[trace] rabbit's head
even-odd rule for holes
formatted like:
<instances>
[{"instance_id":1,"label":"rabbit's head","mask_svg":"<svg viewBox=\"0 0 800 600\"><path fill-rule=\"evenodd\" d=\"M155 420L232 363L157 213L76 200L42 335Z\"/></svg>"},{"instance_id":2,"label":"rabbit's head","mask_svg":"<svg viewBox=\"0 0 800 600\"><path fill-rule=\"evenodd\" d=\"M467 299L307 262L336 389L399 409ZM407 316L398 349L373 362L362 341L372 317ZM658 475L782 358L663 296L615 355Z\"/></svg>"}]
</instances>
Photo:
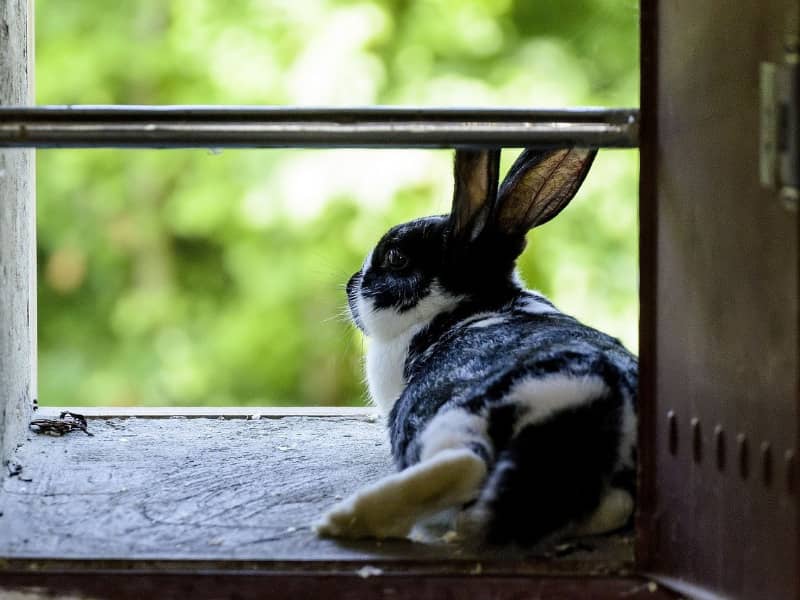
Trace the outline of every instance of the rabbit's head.
<instances>
[{"instance_id":1,"label":"rabbit's head","mask_svg":"<svg viewBox=\"0 0 800 600\"><path fill-rule=\"evenodd\" d=\"M369 336L390 339L416 326L422 326L438 314L454 309L461 301L469 300L480 306L497 307L521 290L515 272L515 261L524 249L526 232L556 216L574 196L590 168L597 151L579 148L525 150L514 163L498 189L499 150L457 150L455 160L455 183L453 204L450 215L426 217L393 227L381 239L348 283L347 292L351 314L357 326Z\"/></svg>"}]
</instances>

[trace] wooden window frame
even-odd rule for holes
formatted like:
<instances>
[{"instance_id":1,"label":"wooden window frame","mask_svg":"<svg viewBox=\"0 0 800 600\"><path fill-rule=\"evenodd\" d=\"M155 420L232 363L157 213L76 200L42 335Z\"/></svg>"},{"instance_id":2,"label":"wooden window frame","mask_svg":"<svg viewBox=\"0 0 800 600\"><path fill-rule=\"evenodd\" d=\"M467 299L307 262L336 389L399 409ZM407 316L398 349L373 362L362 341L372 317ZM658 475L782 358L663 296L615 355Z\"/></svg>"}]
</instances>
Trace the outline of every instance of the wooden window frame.
<instances>
[{"instance_id":1,"label":"wooden window frame","mask_svg":"<svg viewBox=\"0 0 800 600\"><path fill-rule=\"evenodd\" d=\"M25 434L34 409L36 395L35 206L33 179L33 147L402 147L509 146L578 144L597 147L637 147L638 112L629 110L528 110L379 109L342 110L270 109L216 109L207 107L139 108L25 108L32 104L32 0L12 0L0 9L0 22L10 33L0 51L0 167L5 169L6 178L0 181L0 200L19 207L8 222L0 222L0 262L14 265L16 279L26 286L3 286L0 301L14 310L2 312L0 322L11 331L7 339L25 343L1 347L0 378L13 382L0 396L0 458L9 459ZM473 565L449 561L417 562L382 560L382 577L363 577L357 568L365 562L329 561L272 562L220 561L146 561L32 560L7 556L0 561L0 592L24 592L36 597L59 593L106 597L213 598L308 597L349 598L373 596L427 598L462 597L463 590L504 599L532 593L538 597L584 597L668 598L673 594L627 569L608 572L599 563L590 575L560 571L536 561L486 564L483 573L475 573ZM154 409L82 409L89 417L135 416L146 418L181 416L219 416L219 409L158 408ZM297 409L224 409L227 416L257 413L267 416L352 414L354 409L301 408ZM2 235L13 230L14 239Z\"/></svg>"},{"instance_id":2,"label":"wooden window frame","mask_svg":"<svg viewBox=\"0 0 800 600\"><path fill-rule=\"evenodd\" d=\"M686 558L703 539L691 533L690 503L683 503L685 511L674 515L681 543L673 548L658 522L663 499L658 482L667 475L680 480L688 471L682 462L663 463L663 449L672 437L670 416L662 410L666 401L659 378L663 364L658 362L660 312L659 232L664 222L663 203L670 194L660 186L664 116L669 115L668 125L681 124L665 105L664 72L671 55L664 51L664 16L668 17L670 43L680 42L685 26L678 11L657 0L641 0L641 121L631 111L469 111L428 110L304 111L233 111L204 107L145 110L108 107L100 109L23 109L31 103L31 0L11 0L0 8L0 22L13 23L0 54L0 104L17 108L0 108L0 167L7 176L0 180L0 203L14 204L16 212L0 214L0 266L4 267L0 289L0 326L7 334L0 348L0 380L7 384L0 391L0 458L7 459L25 434L35 396L35 240L32 151L2 148L115 146L120 147L282 147L287 146L346 147L401 147L506 146L577 143L593 146L634 147L640 136L640 274L639 507L636 526L636 561L629 570L577 574L523 561L492 564L479 574L456 562L384 561L382 577L360 577L357 563L331 561L267 562L217 561L34 561L11 557L0 560L0 590L22 590L35 594L70 592L91 596L184 598L321 596L340 599L373 596L412 598L464 597L464 591L499 598L519 597L674 598L673 589L691 597L715 597L737 583L723 580L731 573L693 572ZM135 409L146 417L214 415L215 409ZM281 414L325 414L326 409L256 409ZM751 540L766 549L770 540L754 533ZM717 53L726 43L715 38L707 41ZM800 593L800 575L794 573L793 592ZM111 409L85 412L99 416L111 416ZM798 480L796 460L786 470ZM800 524L788 523L800 540ZM198 137L196 125L212 126ZM740 560L747 549L732 549ZM787 431L799 424L786 422ZM695 423L696 439L703 439Z\"/></svg>"}]
</instances>

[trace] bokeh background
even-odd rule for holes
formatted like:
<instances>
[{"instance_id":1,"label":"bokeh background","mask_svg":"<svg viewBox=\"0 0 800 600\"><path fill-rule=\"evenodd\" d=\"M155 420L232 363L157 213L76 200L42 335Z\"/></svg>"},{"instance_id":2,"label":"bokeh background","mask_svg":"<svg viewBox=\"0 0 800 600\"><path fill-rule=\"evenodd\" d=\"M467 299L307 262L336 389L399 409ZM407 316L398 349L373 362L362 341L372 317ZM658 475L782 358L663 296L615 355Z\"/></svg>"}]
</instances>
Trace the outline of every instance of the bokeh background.
<instances>
[{"instance_id":1,"label":"bokeh background","mask_svg":"<svg viewBox=\"0 0 800 600\"><path fill-rule=\"evenodd\" d=\"M343 317L343 284L387 226L412 217L448 211L452 188L450 151L367 150L257 150L211 151L55 150L38 151L39 369L40 403L47 405L359 405L366 401L360 366L364 342ZM638 10L636 0L249 0L137 0L132 2L36 0L36 89L38 103L497 106L549 107L638 105ZM532 234L520 267L527 283L549 295L561 308L637 347L636 152L602 151L580 195L558 219ZM519 150L507 150L503 162L506 168Z\"/></svg>"}]
</instances>

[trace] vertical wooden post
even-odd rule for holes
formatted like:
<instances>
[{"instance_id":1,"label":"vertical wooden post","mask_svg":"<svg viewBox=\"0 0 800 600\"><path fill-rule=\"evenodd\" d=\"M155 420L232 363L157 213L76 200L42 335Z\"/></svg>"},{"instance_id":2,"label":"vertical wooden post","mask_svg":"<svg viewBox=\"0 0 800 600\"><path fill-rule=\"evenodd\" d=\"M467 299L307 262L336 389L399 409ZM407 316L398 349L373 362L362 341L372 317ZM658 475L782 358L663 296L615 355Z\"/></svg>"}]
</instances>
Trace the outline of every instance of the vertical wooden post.
<instances>
[{"instance_id":1,"label":"vertical wooden post","mask_svg":"<svg viewBox=\"0 0 800 600\"><path fill-rule=\"evenodd\" d=\"M34 159L34 150L0 150L0 461L6 462L26 430L36 392L36 297ZM0 106L33 104L32 86L33 80L32 0L1 0L0 5Z\"/></svg>"}]
</instances>

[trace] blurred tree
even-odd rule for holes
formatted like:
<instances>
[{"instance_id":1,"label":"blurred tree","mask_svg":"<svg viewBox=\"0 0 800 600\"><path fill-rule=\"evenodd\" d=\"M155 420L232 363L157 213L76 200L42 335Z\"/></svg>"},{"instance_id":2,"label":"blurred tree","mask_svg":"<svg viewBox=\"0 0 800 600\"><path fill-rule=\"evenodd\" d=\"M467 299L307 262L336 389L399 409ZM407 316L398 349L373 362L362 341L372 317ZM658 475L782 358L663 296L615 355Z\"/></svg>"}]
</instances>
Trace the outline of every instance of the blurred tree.
<instances>
[{"instance_id":1,"label":"blurred tree","mask_svg":"<svg viewBox=\"0 0 800 600\"><path fill-rule=\"evenodd\" d=\"M52 405L273 404L361 404L365 398L360 376L361 337L345 322L343 284L381 233L392 224L424 214L447 211L451 186L450 153L443 151L72 151L38 152L40 387L41 402ZM632 106L638 102L637 2L633 0L373 0L369 2L301 0L141 0L130 2L37 0L37 101L42 104L210 104ZM567 311L636 345L636 153L602 152L579 198L560 218L532 236L521 266L525 277ZM505 166L515 153L505 152Z\"/></svg>"}]
</instances>

